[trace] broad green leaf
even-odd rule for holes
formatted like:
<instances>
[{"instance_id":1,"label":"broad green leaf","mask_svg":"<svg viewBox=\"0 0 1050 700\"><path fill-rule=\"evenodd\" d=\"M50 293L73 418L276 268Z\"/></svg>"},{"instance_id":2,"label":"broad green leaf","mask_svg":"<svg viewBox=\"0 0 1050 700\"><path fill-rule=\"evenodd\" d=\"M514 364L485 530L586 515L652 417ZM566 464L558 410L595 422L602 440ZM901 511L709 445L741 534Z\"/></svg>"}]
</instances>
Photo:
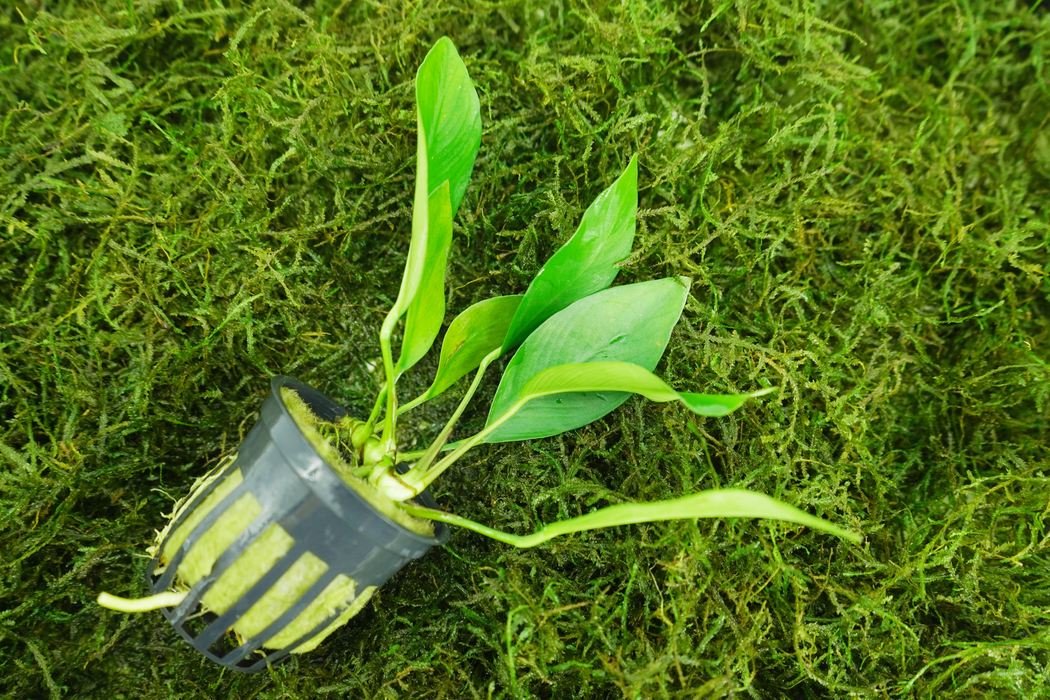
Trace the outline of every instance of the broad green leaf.
<instances>
[{"instance_id":1,"label":"broad green leaf","mask_svg":"<svg viewBox=\"0 0 1050 700\"><path fill-rule=\"evenodd\" d=\"M617 391L637 393L653 401L662 402L678 400L695 413L706 416L724 416L739 408L746 400L767 394L776 389L770 388L747 394L729 395L717 395L677 392L659 378L644 368L628 362L611 361L599 362L564 364L547 369L534 376L523 388L518 401L530 401L543 396L572 392L594 392Z\"/></svg>"},{"instance_id":2,"label":"broad green leaf","mask_svg":"<svg viewBox=\"0 0 1050 700\"><path fill-rule=\"evenodd\" d=\"M408 307L401 353L396 369L397 377L416 364L429 350L440 331L445 311L444 287L448 253L452 237L452 215L449 198L449 182L445 181L428 196L428 234L426 240L425 261L417 290Z\"/></svg>"},{"instance_id":3,"label":"broad green leaf","mask_svg":"<svg viewBox=\"0 0 1050 700\"><path fill-rule=\"evenodd\" d=\"M606 289L584 298L551 317L527 338L507 367L489 412L487 424L492 425L516 403L530 380L544 370L563 364L611 361L629 362L650 370L654 369L665 349L672 329L680 317L688 292L688 280L669 278ZM587 391L538 398L530 402L484 439L491 443L547 437L585 425L607 414L625 401L631 393L619 391Z\"/></svg>"},{"instance_id":4,"label":"broad green leaf","mask_svg":"<svg viewBox=\"0 0 1050 700\"><path fill-rule=\"evenodd\" d=\"M768 496L743 489L725 489L704 491L679 498L646 503L629 503L610 506L578 517L546 525L532 535L520 536L502 532L449 513L410 504L402 504L403 508L412 515L459 526L519 548L533 547L561 535L629 524L682 519L709 518L766 518L794 523L829 533L859 545L863 540L862 536Z\"/></svg>"},{"instance_id":5,"label":"broad green leaf","mask_svg":"<svg viewBox=\"0 0 1050 700\"><path fill-rule=\"evenodd\" d=\"M571 239L552 256L532 281L512 323L503 346L504 352L520 344L547 319L576 301L608 287L619 272L618 264L630 254L636 227L637 199L637 159L636 155L615 183L599 195L585 212L578 229Z\"/></svg>"},{"instance_id":6,"label":"broad green leaf","mask_svg":"<svg viewBox=\"0 0 1050 700\"><path fill-rule=\"evenodd\" d=\"M501 347L510 322L522 298L521 294L491 298L472 305L453 320L444 336L438 368L434 382L425 395L429 399L441 394L461 378L478 367L482 360L494 350Z\"/></svg>"},{"instance_id":7,"label":"broad green leaf","mask_svg":"<svg viewBox=\"0 0 1050 700\"><path fill-rule=\"evenodd\" d=\"M417 71L416 94L418 113L426 134L429 163L428 194L447 179L450 184L450 197L451 213L455 214L464 195L481 141L480 105L475 89L464 64L451 40L444 36L431 49Z\"/></svg>"}]
</instances>

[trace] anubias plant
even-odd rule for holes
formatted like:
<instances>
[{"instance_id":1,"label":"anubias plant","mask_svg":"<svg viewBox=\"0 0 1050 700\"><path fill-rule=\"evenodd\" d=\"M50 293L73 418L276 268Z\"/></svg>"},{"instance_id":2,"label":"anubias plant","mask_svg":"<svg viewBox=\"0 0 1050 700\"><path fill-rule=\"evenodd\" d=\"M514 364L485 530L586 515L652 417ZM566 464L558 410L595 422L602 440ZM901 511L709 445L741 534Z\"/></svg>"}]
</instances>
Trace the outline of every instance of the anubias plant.
<instances>
[{"instance_id":1,"label":"anubias plant","mask_svg":"<svg viewBox=\"0 0 1050 700\"><path fill-rule=\"evenodd\" d=\"M744 394L718 395L675 391L653 373L688 297L689 279L669 278L611 287L621 263L631 252L636 225L638 165L634 156L616 181L589 205L574 235L547 261L524 294L489 298L466 309L451 322L443 338L436 375L425 393L399 406L396 382L429 351L440 333L445 314L445 275L453 231L452 221L464 195L481 141L479 100L465 67L450 39L443 38L433 47L418 70L416 83L418 139L411 242L398 296L378 333L385 380L367 419L321 419L289 388L282 389L284 404L344 481L395 522L424 535L434 532L428 520L455 525L518 547L532 547L559 535L626 524L686 518L747 517L779 519L815 528L857 542L861 537L765 495L742 489L709 490L666 501L615 505L546 526L531 535L510 535L412 500L478 444L546 438L583 426L610 413L635 393L657 402L678 402L701 416L724 416L774 389L766 388ZM398 450L398 419L415 407L442 394L473 371L474 376L457 408L429 447L416 453ZM103 594L101 604L128 611L177 605L191 585L203 577L223 551L217 544L206 546L188 567L184 560L172 590L142 601L127 601ZM481 431L452 445L447 442L489 367L498 357L511 355ZM348 581L340 593L278 640L280 646L342 607L341 625L367 601ZM172 533L157 539L161 566L227 490L217 489ZM226 611L246 585L223 576L202 599L217 614ZM248 638L287 606L262 614L253 607L233 628ZM270 543L252 544L260 572L267 568L282 537L275 535ZM399 355L395 361L391 341L400 319L405 319ZM285 586L287 600L307 586L301 582ZM239 578L258 581L247 568ZM317 638L295 650L316 646ZM201 494L201 483L190 496Z\"/></svg>"}]
</instances>

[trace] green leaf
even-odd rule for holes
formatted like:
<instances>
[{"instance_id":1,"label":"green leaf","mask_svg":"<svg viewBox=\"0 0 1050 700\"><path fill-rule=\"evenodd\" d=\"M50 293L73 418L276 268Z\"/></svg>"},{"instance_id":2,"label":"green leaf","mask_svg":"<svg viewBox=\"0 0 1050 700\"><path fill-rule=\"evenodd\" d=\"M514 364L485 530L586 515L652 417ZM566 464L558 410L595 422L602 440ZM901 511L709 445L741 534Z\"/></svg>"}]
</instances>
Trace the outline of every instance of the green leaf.
<instances>
[{"instance_id":1,"label":"green leaf","mask_svg":"<svg viewBox=\"0 0 1050 700\"><path fill-rule=\"evenodd\" d=\"M564 364L547 369L534 376L523 388L518 401L529 401L544 396L570 392L591 392L620 391L640 394L653 401L662 402L678 400L695 413L706 416L724 416L739 408L746 400L773 392L776 388L769 388L748 394L728 395L717 395L677 392L651 372L633 363L611 361L600 362Z\"/></svg>"},{"instance_id":2,"label":"green leaf","mask_svg":"<svg viewBox=\"0 0 1050 700\"><path fill-rule=\"evenodd\" d=\"M412 234L406 263L398 296L384 323L392 328L393 324L406 312L419 287L426 268L427 243L429 234L428 175L427 140L422 118L417 115L417 125L418 131L416 177L412 217Z\"/></svg>"},{"instance_id":3,"label":"green leaf","mask_svg":"<svg viewBox=\"0 0 1050 700\"><path fill-rule=\"evenodd\" d=\"M584 214L579 227L573 237L550 258L533 280L514 318L503 347L504 352L520 344L547 319L576 301L608 287L619 272L618 264L630 254L636 227L637 199L637 159L636 155L615 183L597 197Z\"/></svg>"},{"instance_id":4,"label":"green leaf","mask_svg":"<svg viewBox=\"0 0 1050 700\"><path fill-rule=\"evenodd\" d=\"M611 361L629 362L649 370L654 369L665 349L672 329L680 317L688 292L688 280L670 278L612 288L588 296L554 315L529 336L508 365L490 409L487 425L491 425L505 414L520 398L526 385L543 370L563 364ZM590 391L542 397L531 401L512 417L486 436L485 442L501 442L547 437L585 425L607 414L625 401L631 393L618 391Z\"/></svg>"},{"instance_id":5,"label":"green leaf","mask_svg":"<svg viewBox=\"0 0 1050 700\"><path fill-rule=\"evenodd\" d=\"M478 98L465 67L451 41L446 36L435 44L418 70L416 84L418 137L417 142L416 184L413 205L412 236L399 295L388 316L387 333L392 332L393 323L408 311L422 285L427 298L419 301L414 316L415 335L404 348L395 373L399 374L412 365L428 350L436 334L430 336L430 330L443 322L444 300L440 304L440 314L433 315L437 307L433 293L443 295L444 278L448 249L451 242L451 220L465 191L480 143L481 128ZM440 210L432 216L429 210L430 196L448 181L447 195L433 202L442 207L448 202L449 216ZM439 228L430 231L432 219Z\"/></svg>"},{"instance_id":6,"label":"green leaf","mask_svg":"<svg viewBox=\"0 0 1050 700\"><path fill-rule=\"evenodd\" d=\"M451 40L444 36L431 49L417 71L416 94L418 113L426 135L429 164L428 194L447 179L450 184L450 206L454 216L464 195L481 141L481 122L478 96L464 64Z\"/></svg>"},{"instance_id":7,"label":"green leaf","mask_svg":"<svg viewBox=\"0 0 1050 700\"><path fill-rule=\"evenodd\" d=\"M496 540L521 548L533 547L561 535L629 524L680 519L745 517L774 519L799 524L837 536L857 544L863 541L862 536L768 496L743 489L705 490L681 498L638 504L630 503L610 506L578 517L549 524L531 535L519 536L499 531L461 517L436 510L410 504L400 505L412 515L463 527Z\"/></svg>"},{"instance_id":8,"label":"green leaf","mask_svg":"<svg viewBox=\"0 0 1050 700\"><path fill-rule=\"evenodd\" d=\"M423 266L417 290L408 306L406 322L400 357L396 367L396 377L416 364L429 350L440 331L445 311L445 279L448 253L452 237L452 214L449 198L449 183L446 181L428 196L428 232Z\"/></svg>"},{"instance_id":9,"label":"green leaf","mask_svg":"<svg viewBox=\"0 0 1050 700\"><path fill-rule=\"evenodd\" d=\"M445 391L461 378L478 367L483 359L494 350L501 347L509 324L522 299L521 294L491 298L474 304L454 319L447 330L443 340L438 370L434 382L425 395L425 401Z\"/></svg>"}]
</instances>

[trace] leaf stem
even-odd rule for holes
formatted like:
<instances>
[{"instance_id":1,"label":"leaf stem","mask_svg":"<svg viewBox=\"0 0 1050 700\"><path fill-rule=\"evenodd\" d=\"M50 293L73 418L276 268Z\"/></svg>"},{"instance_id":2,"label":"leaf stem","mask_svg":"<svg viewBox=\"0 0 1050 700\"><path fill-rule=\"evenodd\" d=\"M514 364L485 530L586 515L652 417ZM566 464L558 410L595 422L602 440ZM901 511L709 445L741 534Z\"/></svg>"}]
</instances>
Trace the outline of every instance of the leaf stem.
<instances>
[{"instance_id":1,"label":"leaf stem","mask_svg":"<svg viewBox=\"0 0 1050 700\"><path fill-rule=\"evenodd\" d=\"M373 408L367 421L370 431L378 417L382 407L384 405L386 397L386 383L380 389Z\"/></svg>"},{"instance_id":2,"label":"leaf stem","mask_svg":"<svg viewBox=\"0 0 1050 700\"><path fill-rule=\"evenodd\" d=\"M380 333L380 342L386 380L386 403L387 407L384 425L383 437L387 450L392 452L395 446L395 433L397 410L395 380L391 346L391 337L395 326L400 316L396 303L395 308L390 311L383 322Z\"/></svg>"},{"instance_id":3,"label":"leaf stem","mask_svg":"<svg viewBox=\"0 0 1050 700\"><path fill-rule=\"evenodd\" d=\"M405 502L400 505L410 515L461 527L512 546L524 548L534 546L540 542L531 542L536 533L531 536L519 536L497 530L459 516Z\"/></svg>"},{"instance_id":4,"label":"leaf stem","mask_svg":"<svg viewBox=\"0 0 1050 700\"><path fill-rule=\"evenodd\" d=\"M402 475L402 480L413 485L415 481L413 473L427 476L426 472L448 440L456 423L461 416L478 387L489 364L501 355L501 348L496 348L485 357L480 364L473 380L461 401L441 432L409 473Z\"/></svg>"},{"instance_id":5,"label":"leaf stem","mask_svg":"<svg viewBox=\"0 0 1050 700\"><path fill-rule=\"evenodd\" d=\"M398 408L398 414L400 415L407 412L426 401L427 399L428 392L424 392L424 393L407 403Z\"/></svg>"},{"instance_id":6,"label":"leaf stem","mask_svg":"<svg viewBox=\"0 0 1050 700\"><path fill-rule=\"evenodd\" d=\"M460 446L449 455L428 470L417 482L420 486L420 491L428 486L464 454L501 426L521 409L532 397L526 397L519 400L514 404L498 419L473 436L460 442Z\"/></svg>"},{"instance_id":7,"label":"leaf stem","mask_svg":"<svg viewBox=\"0 0 1050 700\"><path fill-rule=\"evenodd\" d=\"M399 458L403 461L408 462L420 459L427 451L426 449L399 453ZM441 452L445 452L454 450L461 446L463 441L456 441L442 445Z\"/></svg>"}]
</instances>

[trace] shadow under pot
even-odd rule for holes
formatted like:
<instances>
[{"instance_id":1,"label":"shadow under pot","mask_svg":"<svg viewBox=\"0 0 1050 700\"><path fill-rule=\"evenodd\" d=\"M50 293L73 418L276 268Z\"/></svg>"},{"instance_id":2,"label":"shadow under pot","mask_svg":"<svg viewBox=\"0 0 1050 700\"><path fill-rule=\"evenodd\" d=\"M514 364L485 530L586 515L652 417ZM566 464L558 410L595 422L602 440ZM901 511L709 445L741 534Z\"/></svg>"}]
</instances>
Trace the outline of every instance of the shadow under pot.
<instances>
[{"instance_id":1,"label":"shadow under pot","mask_svg":"<svg viewBox=\"0 0 1050 700\"><path fill-rule=\"evenodd\" d=\"M352 477L303 414L320 421L336 421L347 414L344 408L311 387L281 375L271 380L272 393L263 404L259 420L237 450L194 486L160 537L146 575L151 592L184 591L188 593L178 606L161 610L174 627L195 649L219 664L239 671L256 672L289 654L309 651L363 608L377 588L409 562L449 539L446 525L410 517L362 481ZM425 491L415 499L420 505L437 508L433 498Z\"/></svg>"}]
</instances>

